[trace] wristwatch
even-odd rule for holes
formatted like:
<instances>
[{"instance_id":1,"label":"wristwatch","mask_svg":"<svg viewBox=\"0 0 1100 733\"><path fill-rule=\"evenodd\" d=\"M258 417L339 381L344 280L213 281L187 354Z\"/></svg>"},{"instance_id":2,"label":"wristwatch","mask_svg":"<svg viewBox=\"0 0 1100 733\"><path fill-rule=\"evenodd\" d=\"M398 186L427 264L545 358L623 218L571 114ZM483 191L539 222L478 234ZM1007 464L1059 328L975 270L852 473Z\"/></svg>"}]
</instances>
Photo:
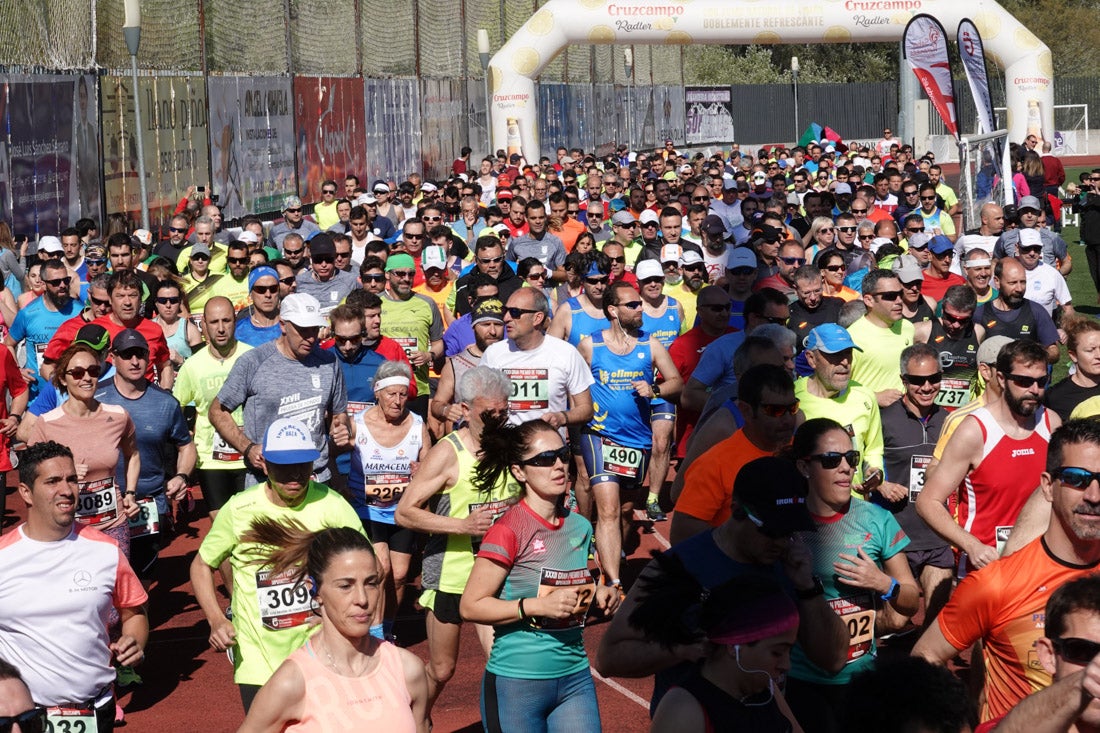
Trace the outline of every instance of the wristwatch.
<instances>
[{"instance_id":1,"label":"wristwatch","mask_svg":"<svg viewBox=\"0 0 1100 733\"><path fill-rule=\"evenodd\" d=\"M901 587L899 583L896 579L891 577L891 584L887 592L881 595L881 599L888 602L896 599L900 593L900 589Z\"/></svg>"},{"instance_id":2,"label":"wristwatch","mask_svg":"<svg viewBox=\"0 0 1100 733\"><path fill-rule=\"evenodd\" d=\"M819 577L812 575L812 586L807 589L796 589L796 595L799 600L809 600L824 595L825 591L823 584Z\"/></svg>"},{"instance_id":3,"label":"wristwatch","mask_svg":"<svg viewBox=\"0 0 1100 733\"><path fill-rule=\"evenodd\" d=\"M651 384L651 390L655 399L661 397L661 393L660 386L656 383Z\"/></svg>"}]
</instances>

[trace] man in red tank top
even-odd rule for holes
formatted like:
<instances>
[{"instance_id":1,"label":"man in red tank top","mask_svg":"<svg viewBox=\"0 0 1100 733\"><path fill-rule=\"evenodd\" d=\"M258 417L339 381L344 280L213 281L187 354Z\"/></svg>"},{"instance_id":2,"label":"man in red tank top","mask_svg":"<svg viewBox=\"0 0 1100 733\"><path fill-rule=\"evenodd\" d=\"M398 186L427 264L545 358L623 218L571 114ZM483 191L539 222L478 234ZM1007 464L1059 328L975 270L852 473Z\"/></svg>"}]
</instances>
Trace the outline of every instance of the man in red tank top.
<instances>
[{"instance_id":1,"label":"man in red tank top","mask_svg":"<svg viewBox=\"0 0 1100 733\"><path fill-rule=\"evenodd\" d=\"M1041 404L1048 380L1045 349L1032 341L1018 340L1003 347L998 356L996 378L1002 386L1002 396L964 418L938 463L934 461L929 467L925 486L917 500L917 511L934 531L964 552L969 568L982 568L997 558L1022 507L1037 485L1044 467L1050 433L1061 424L1058 416L1045 410ZM954 491L959 491L958 517L952 517L943 504Z\"/></svg>"}]
</instances>

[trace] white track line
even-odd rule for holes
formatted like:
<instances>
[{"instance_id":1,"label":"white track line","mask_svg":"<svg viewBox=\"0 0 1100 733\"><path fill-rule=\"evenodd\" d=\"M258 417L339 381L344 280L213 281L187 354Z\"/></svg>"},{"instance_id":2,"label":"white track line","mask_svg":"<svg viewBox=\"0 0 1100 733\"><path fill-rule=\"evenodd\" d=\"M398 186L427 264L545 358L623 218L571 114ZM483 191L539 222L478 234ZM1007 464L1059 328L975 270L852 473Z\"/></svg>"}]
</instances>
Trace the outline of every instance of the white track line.
<instances>
[{"instance_id":1,"label":"white track line","mask_svg":"<svg viewBox=\"0 0 1100 733\"><path fill-rule=\"evenodd\" d=\"M634 702L635 702L648 711L649 707L649 702L612 679L606 678L599 674L594 668L590 667L591 672L594 678L603 682L613 689Z\"/></svg>"},{"instance_id":2,"label":"white track line","mask_svg":"<svg viewBox=\"0 0 1100 733\"><path fill-rule=\"evenodd\" d=\"M652 534L660 545L666 550L670 548L671 544L668 539L667 539L656 530L656 526L654 526L654 530ZM640 521L648 521L647 517L644 511L645 510L635 509L635 520Z\"/></svg>"}]
</instances>

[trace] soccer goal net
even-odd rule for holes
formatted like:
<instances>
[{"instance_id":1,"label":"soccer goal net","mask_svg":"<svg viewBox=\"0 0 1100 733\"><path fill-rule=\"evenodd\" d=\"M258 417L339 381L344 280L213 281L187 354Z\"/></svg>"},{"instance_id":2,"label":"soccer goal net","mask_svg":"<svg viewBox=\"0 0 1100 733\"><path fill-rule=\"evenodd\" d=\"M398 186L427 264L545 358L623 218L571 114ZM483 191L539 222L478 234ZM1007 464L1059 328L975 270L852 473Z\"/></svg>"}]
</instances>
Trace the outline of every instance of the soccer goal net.
<instances>
[{"instance_id":1,"label":"soccer goal net","mask_svg":"<svg viewBox=\"0 0 1100 733\"><path fill-rule=\"evenodd\" d=\"M1008 148L1007 131L1001 130L988 134L965 137L959 141L960 174L958 195L964 230L976 229L980 224L980 208L991 201L1000 204L1006 203L1005 191L1006 179L1005 171L1010 170L1006 158ZM1011 186L1011 174L1006 181Z\"/></svg>"}]
</instances>

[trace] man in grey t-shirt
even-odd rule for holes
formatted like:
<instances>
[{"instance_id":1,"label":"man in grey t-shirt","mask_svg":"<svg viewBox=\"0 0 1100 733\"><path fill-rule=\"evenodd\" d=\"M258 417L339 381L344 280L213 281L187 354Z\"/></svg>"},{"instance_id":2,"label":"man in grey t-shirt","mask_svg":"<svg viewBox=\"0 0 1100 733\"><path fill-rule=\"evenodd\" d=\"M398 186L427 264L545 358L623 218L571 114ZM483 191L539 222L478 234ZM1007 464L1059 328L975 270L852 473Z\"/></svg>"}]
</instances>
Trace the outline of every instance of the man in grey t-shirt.
<instances>
[{"instance_id":1,"label":"man in grey t-shirt","mask_svg":"<svg viewBox=\"0 0 1100 733\"><path fill-rule=\"evenodd\" d=\"M565 280L564 264L567 252L561 239L547 230L548 218L542 201L532 200L525 208L529 234L511 238L506 254L506 259L512 262L518 262L527 257L535 257L552 273L553 280L560 282Z\"/></svg>"},{"instance_id":2,"label":"man in grey t-shirt","mask_svg":"<svg viewBox=\"0 0 1100 733\"><path fill-rule=\"evenodd\" d=\"M317 347L319 332L325 321L316 298L303 292L286 296L280 307L281 336L246 353L237 360L209 410L209 420L219 434L244 457L251 484L266 481L266 468L260 447L267 427L277 418L291 418L307 425L321 456L313 463L316 481L325 482L331 477L328 462L328 443L330 432L337 447L348 446L347 394L343 375L334 355ZM232 412L243 404L243 428L234 422Z\"/></svg>"}]
</instances>

